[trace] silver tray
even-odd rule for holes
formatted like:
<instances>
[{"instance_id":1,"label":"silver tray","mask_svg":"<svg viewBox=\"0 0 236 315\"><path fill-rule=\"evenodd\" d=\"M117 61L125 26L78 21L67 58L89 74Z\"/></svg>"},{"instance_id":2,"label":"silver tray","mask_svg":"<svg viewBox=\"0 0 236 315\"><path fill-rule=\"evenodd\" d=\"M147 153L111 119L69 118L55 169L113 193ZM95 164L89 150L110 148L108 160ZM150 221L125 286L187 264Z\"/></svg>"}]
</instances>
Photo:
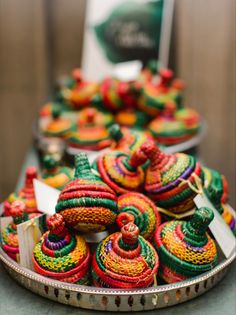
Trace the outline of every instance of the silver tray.
<instances>
[{"instance_id":1,"label":"silver tray","mask_svg":"<svg viewBox=\"0 0 236 315\"><path fill-rule=\"evenodd\" d=\"M135 290L102 289L98 288L64 283L41 276L34 272L20 266L13 260L0 248L0 259L10 276L23 286L35 293L52 300L65 304L87 309L109 311L126 312L150 310L163 308L181 303L192 299L203 294L217 284L224 276L227 272L230 265L236 257L235 251L227 260L222 260L214 269L199 276L182 282L143 289Z\"/></svg>"}]
</instances>

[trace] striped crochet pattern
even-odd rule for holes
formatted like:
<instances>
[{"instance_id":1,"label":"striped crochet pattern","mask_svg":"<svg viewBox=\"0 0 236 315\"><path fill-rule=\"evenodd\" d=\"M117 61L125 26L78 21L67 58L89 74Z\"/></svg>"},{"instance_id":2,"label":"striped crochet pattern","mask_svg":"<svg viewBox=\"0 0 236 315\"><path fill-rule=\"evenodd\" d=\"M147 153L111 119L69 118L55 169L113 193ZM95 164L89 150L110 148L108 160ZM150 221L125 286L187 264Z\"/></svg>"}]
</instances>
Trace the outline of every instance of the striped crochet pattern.
<instances>
[{"instance_id":1,"label":"striped crochet pattern","mask_svg":"<svg viewBox=\"0 0 236 315\"><path fill-rule=\"evenodd\" d=\"M83 126L93 125L98 126L103 126L107 127L113 124L114 122L113 116L111 113L99 110L95 108L89 107L90 108L85 108L79 111L78 113L78 117L77 121L78 127L79 128Z\"/></svg>"},{"instance_id":2,"label":"striped crochet pattern","mask_svg":"<svg viewBox=\"0 0 236 315\"><path fill-rule=\"evenodd\" d=\"M131 153L137 150L141 147L141 145L147 141L152 141L152 137L147 133L143 131L129 128L122 127L122 129L118 124L114 124L114 125L110 127L110 133L111 137L114 141L113 145L110 147L114 150L122 151L124 152Z\"/></svg>"},{"instance_id":3,"label":"striped crochet pattern","mask_svg":"<svg viewBox=\"0 0 236 315\"><path fill-rule=\"evenodd\" d=\"M74 179L68 184L64 188L59 197L56 207L56 212L62 215L67 225L74 228L79 231L84 232L99 232L104 230L114 223L116 218L118 208L117 203L117 198L115 192L110 188L98 177L92 173L86 154L80 153L75 158L75 172Z\"/></svg>"},{"instance_id":4,"label":"striped crochet pattern","mask_svg":"<svg viewBox=\"0 0 236 315\"><path fill-rule=\"evenodd\" d=\"M75 130L75 125L71 120L67 118L61 117L62 112L59 106L53 106L52 111L52 119L43 130L44 135L50 137L56 137L65 138L70 131Z\"/></svg>"},{"instance_id":5,"label":"striped crochet pattern","mask_svg":"<svg viewBox=\"0 0 236 315\"><path fill-rule=\"evenodd\" d=\"M89 269L90 253L89 248L84 239L80 236L70 233L66 227L63 218L60 214L55 214L49 218L47 223L48 225L49 231L44 234L41 239L36 245L33 252L33 256L34 268L36 272L42 275L59 281L80 284L88 284L89 280Z\"/></svg>"},{"instance_id":6,"label":"striped crochet pattern","mask_svg":"<svg viewBox=\"0 0 236 315\"><path fill-rule=\"evenodd\" d=\"M223 205L221 205L226 203L228 199L228 184L226 178L217 171L206 167L203 167L204 177L205 175L204 186L204 191L209 199L218 211L222 214L224 210Z\"/></svg>"},{"instance_id":7,"label":"striped crochet pattern","mask_svg":"<svg viewBox=\"0 0 236 315\"><path fill-rule=\"evenodd\" d=\"M168 69L161 69L159 75L160 75L160 79L158 83L148 82L144 85L143 89L143 93L138 102L139 109L154 117L159 114L166 109L167 104L175 104L176 108L180 106L181 92L182 86L171 83L173 76L173 72Z\"/></svg>"},{"instance_id":8,"label":"striped crochet pattern","mask_svg":"<svg viewBox=\"0 0 236 315\"><path fill-rule=\"evenodd\" d=\"M194 157L182 153L170 154L162 153L159 148L152 143L147 142L142 145L141 149L147 156L151 162L146 172L145 185L145 190L151 199L155 201L157 205L174 213L182 213L191 209L194 208L194 204L193 199L197 194L195 185L196 177L203 182L204 175L199 164Z\"/></svg>"},{"instance_id":9,"label":"striped crochet pattern","mask_svg":"<svg viewBox=\"0 0 236 315\"><path fill-rule=\"evenodd\" d=\"M118 194L125 193L131 191L140 191L144 182L144 172L141 166L147 161L147 157L140 151L136 151L130 155L122 152L116 151L111 151L104 154L98 158L97 162L97 170L103 181Z\"/></svg>"},{"instance_id":10,"label":"striped crochet pattern","mask_svg":"<svg viewBox=\"0 0 236 315\"><path fill-rule=\"evenodd\" d=\"M96 287L118 288L127 289L142 288L150 286L153 284L159 265L159 260L156 252L150 243L141 236L139 236L139 231L137 226L132 223L129 223L122 227L121 231L113 234L109 236L100 243L99 244L92 260L92 272L93 282Z\"/></svg>"},{"instance_id":11,"label":"striped crochet pattern","mask_svg":"<svg viewBox=\"0 0 236 315\"><path fill-rule=\"evenodd\" d=\"M17 224L23 223L23 222L28 220L28 215L25 211L25 205L23 201L17 200L19 201L14 201L11 206L9 214L12 216L13 220L2 232L2 247L3 249L8 255L9 256L16 261L18 261L19 251L18 237L17 230Z\"/></svg>"},{"instance_id":12,"label":"striped crochet pattern","mask_svg":"<svg viewBox=\"0 0 236 315\"><path fill-rule=\"evenodd\" d=\"M151 133L155 140L160 144L169 146L170 145L175 145L182 142L186 141L193 137L200 129L200 117L197 112L189 108L185 108L175 111L175 107L171 109L165 110L165 112L155 119L149 124L148 129Z\"/></svg>"},{"instance_id":13,"label":"striped crochet pattern","mask_svg":"<svg viewBox=\"0 0 236 315\"><path fill-rule=\"evenodd\" d=\"M64 188L64 187L73 177L73 173L71 169L67 167L63 166L59 166L58 162L54 157L50 155L46 155L43 159L43 163L44 169L42 173L42 178L45 183L50 186L60 190Z\"/></svg>"},{"instance_id":14,"label":"striped crochet pattern","mask_svg":"<svg viewBox=\"0 0 236 315\"><path fill-rule=\"evenodd\" d=\"M154 203L150 199L144 195L140 193L131 192L126 194L119 196L118 201L118 210L119 214L116 219L117 223L120 228L126 224L130 222L134 223L139 227L140 235L146 239L152 239L153 234L156 229L160 226L161 222L160 213L159 215L158 209Z\"/></svg>"},{"instance_id":15,"label":"striped crochet pattern","mask_svg":"<svg viewBox=\"0 0 236 315\"><path fill-rule=\"evenodd\" d=\"M196 210L193 217L189 222L179 221L173 221L162 224L156 232L154 238L154 245L157 250L161 263L160 276L168 283L172 283L196 276L202 273L210 270L215 267L218 261L218 256L215 243L206 232L207 229L214 216L212 210L208 208L203 208Z\"/></svg>"},{"instance_id":16,"label":"striped crochet pattern","mask_svg":"<svg viewBox=\"0 0 236 315\"><path fill-rule=\"evenodd\" d=\"M222 216L227 225L229 226L235 236L236 236L236 218L230 210L229 210L227 205L222 205L223 209L223 211Z\"/></svg>"},{"instance_id":17,"label":"striped crochet pattern","mask_svg":"<svg viewBox=\"0 0 236 315\"><path fill-rule=\"evenodd\" d=\"M120 111L115 115L115 119L118 124L122 126L134 128L142 128L147 124L148 120L148 116L144 113L140 111L133 109L127 109Z\"/></svg>"},{"instance_id":18,"label":"striped crochet pattern","mask_svg":"<svg viewBox=\"0 0 236 315\"><path fill-rule=\"evenodd\" d=\"M61 93L62 99L72 107L72 108L79 109L86 107L90 105L93 97L98 93L99 87L97 83L84 80L80 69L77 68L73 70L72 75L72 80L68 81L67 86L62 89Z\"/></svg>"},{"instance_id":19,"label":"striped crochet pattern","mask_svg":"<svg viewBox=\"0 0 236 315\"><path fill-rule=\"evenodd\" d=\"M19 200L23 201L25 205L25 212L30 213L38 213L39 211L38 212L35 196L33 184L33 180L38 177L37 170L34 166L30 166L26 169L25 176L25 182L23 187L17 192L10 194L8 198L4 202L4 213L2 213L6 216L11 216L10 212L11 206L14 201Z\"/></svg>"}]
</instances>

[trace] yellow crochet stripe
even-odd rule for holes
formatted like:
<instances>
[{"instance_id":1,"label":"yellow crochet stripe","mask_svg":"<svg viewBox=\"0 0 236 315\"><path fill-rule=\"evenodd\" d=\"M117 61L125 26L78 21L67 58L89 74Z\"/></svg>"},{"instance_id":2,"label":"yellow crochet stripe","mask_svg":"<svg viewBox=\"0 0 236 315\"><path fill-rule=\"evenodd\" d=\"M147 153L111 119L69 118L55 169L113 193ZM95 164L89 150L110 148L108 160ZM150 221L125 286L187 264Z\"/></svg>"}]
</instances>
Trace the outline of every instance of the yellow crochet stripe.
<instances>
[{"instance_id":1,"label":"yellow crochet stripe","mask_svg":"<svg viewBox=\"0 0 236 315\"><path fill-rule=\"evenodd\" d=\"M18 235L16 234L9 234L5 231L7 230L3 230L2 235L2 239L4 244L14 247L18 247Z\"/></svg>"},{"instance_id":2,"label":"yellow crochet stripe","mask_svg":"<svg viewBox=\"0 0 236 315\"><path fill-rule=\"evenodd\" d=\"M141 256L139 258L135 259L129 259L123 258L119 256L113 251L111 251L107 254L106 255L105 248L105 243L106 245L108 239L105 239L101 247L101 254L100 256L104 266L106 269L117 274L129 276L136 276L141 275L144 271L148 269L148 265L147 264Z\"/></svg>"},{"instance_id":3,"label":"yellow crochet stripe","mask_svg":"<svg viewBox=\"0 0 236 315\"><path fill-rule=\"evenodd\" d=\"M138 198L135 196L129 196L122 198L119 202L119 207L122 208L127 205L131 205L135 207L141 208L145 210L144 211L148 213L148 224L144 227L146 228L145 232L146 233L142 235L146 238L147 238L151 237L156 227L156 217L153 209L144 199L140 198L136 199ZM140 210L140 214L141 216L141 212Z\"/></svg>"},{"instance_id":4,"label":"yellow crochet stripe","mask_svg":"<svg viewBox=\"0 0 236 315\"><path fill-rule=\"evenodd\" d=\"M54 257L48 256L43 253L41 249L41 242L37 243L34 250L34 256L36 260L40 265L42 267L51 271L60 272L67 269L69 267L79 263L81 261L87 256L88 252L85 240L81 237L80 236L76 236L76 246L74 250L66 256L62 257Z\"/></svg>"},{"instance_id":5,"label":"yellow crochet stripe","mask_svg":"<svg viewBox=\"0 0 236 315\"><path fill-rule=\"evenodd\" d=\"M176 154L177 158L177 161L163 174L161 174L163 186L169 183L171 181L178 178L185 170L188 167L189 163L189 157L186 155L182 153L178 153Z\"/></svg>"},{"instance_id":6,"label":"yellow crochet stripe","mask_svg":"<svg viewBox=\"0 0 236 315\"><path fill-rule=\"evenodd\" d=\"M53 177L48 178L44 178L43 181L48 185L54 187L60 187L64 185L69 179L67 175L63 173L59 173L61 174L54 175Z\"/></svg>"},{"instance_id":7,"label":"yellow crochet stripe","mask_svg":"<svg viewBox=\"0 0 236 315\"><path fill-rule=\"evenodd\" d=\"M163 243L164 245L170 252L181 260L195 264L205 264L210 263L215 259L216 255L216 247L214 241L208 237L208 243L202 248L192 247L186 243L185 243L179 239L179 237L176 233L176 232L166 228L165 230L165 234L163 234Z\"/></svg>"}]
</instances>

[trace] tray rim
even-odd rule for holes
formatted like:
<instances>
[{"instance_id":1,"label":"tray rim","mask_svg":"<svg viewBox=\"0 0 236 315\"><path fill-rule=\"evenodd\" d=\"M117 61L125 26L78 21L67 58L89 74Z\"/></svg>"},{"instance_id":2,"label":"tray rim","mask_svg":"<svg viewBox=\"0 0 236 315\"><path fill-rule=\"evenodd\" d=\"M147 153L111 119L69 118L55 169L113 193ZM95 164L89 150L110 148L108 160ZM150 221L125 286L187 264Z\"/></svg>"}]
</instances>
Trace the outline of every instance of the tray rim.
<instances>
[{"instance_id":1,"label":"tray rim","mask_svg":"<svg viewBox=\"0 0 236 315\"><path fill-rule=\"evenodd\" d=\"M183 281L171 284L159 285L159 286L140 289L129 290L119 289L102 288L98 288L91 286L87 286L75 284L66 283L48 278L40 275L33 271L28 269L21 266L6 254L0 246L0 259L2 263L19 274L27 278L40 283L47 286L52 286L52 287L69 291L73 291L79 293L101 295L117 296L118 295L122 296L150 294L164 293L169 291L176 290L188 287L209 279L214 276L227 267L235 260L236 256L236 251L233 252L228 259L225 259L219 263L216 267L211 270L200 275Z\"/></svg>"}]
</instances>

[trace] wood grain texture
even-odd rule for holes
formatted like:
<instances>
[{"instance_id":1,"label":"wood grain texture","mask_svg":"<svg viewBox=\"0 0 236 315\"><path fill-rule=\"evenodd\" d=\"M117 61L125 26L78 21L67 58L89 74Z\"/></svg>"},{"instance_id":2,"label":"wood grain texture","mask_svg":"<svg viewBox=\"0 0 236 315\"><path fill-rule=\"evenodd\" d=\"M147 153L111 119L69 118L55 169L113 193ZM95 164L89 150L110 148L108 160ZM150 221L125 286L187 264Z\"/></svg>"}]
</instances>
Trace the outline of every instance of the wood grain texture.
<instances>
[{"instance_id":1,"label":"wood grain texture","mask_svg":"<svg viewBox=\"0 0 236 315\"><path fill-rule=\"evenodd\" d=\"M227 0L223 1L219 0L177 0L174 25L175 31L175 62L177 73L186 83L186 91L185 104L196 108L206 120L208 124L208 133L201 146L201 153L203 158L207 165L220 171L225 174L230 184L230 197L232 205L235 206L235 191L236 171L235 158L236 112L235 87L236 89L235 74L236 65L235 22L235 0Z\"/></svg>"},{"instance_id":2,"label":"wood grain texture","mask_svg":"<svg viewBox=\"0 0 236 315\"><path fill-rule=\"evenodd\" d=\"M6 1L0 1L0 97L0 185L0 197L5 197L13 190L27 149L30 144L32 135L31 130L32 122L36 117L38 109L45 100L48 93L47 72L47 61L45 41L45 25L44 21L45 9L45 1L17 0Z\"/></svg>"}]
</instances>

